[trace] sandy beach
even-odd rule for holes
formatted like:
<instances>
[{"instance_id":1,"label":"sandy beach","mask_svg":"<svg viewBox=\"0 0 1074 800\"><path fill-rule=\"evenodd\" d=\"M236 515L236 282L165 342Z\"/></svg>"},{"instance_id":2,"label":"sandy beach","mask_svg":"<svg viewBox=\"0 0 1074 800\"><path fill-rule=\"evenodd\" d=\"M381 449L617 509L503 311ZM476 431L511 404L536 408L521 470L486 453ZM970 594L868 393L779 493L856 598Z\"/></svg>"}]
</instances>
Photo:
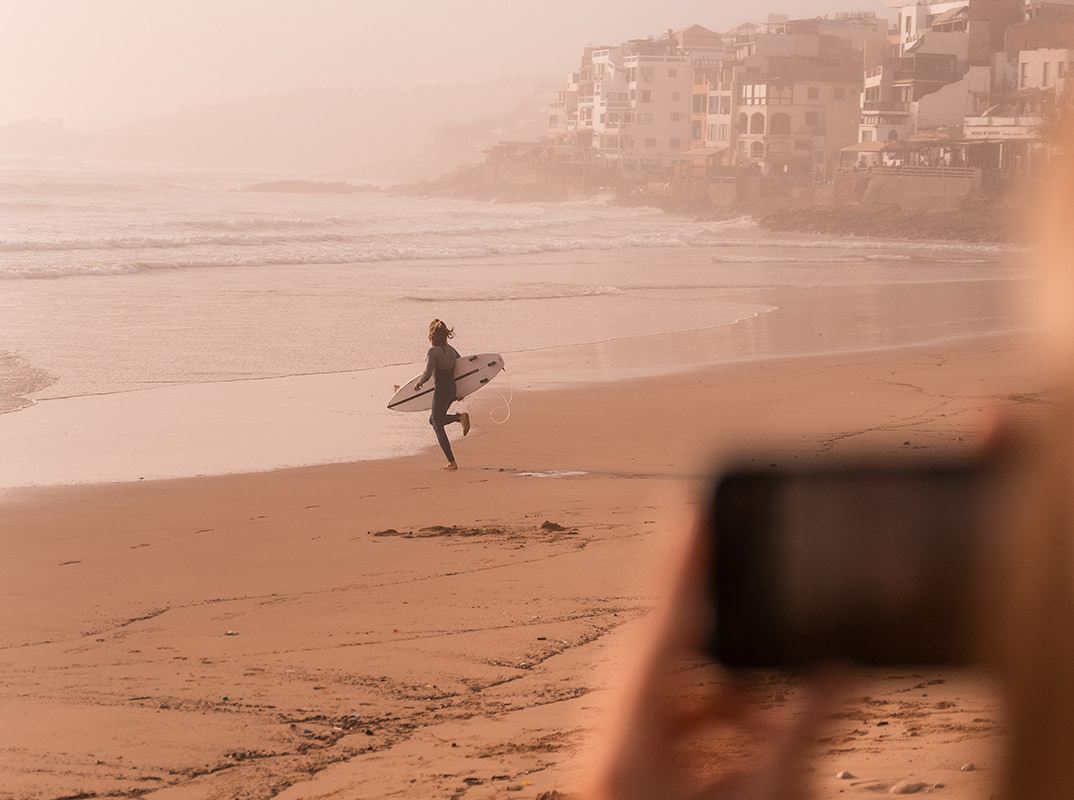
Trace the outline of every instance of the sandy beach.
<instances>
[{"instance_id":1,"label":"sandy beach","mask_svg":"<svg viewBox=\"0 0 1074 800\"><path fill-rule=\"evenodd\" d=\"M1025 337L979 337L933 346L738 362L659 378L516 394L509 423L493 425L488 415L500 398L478 394L472 412L476 430L456 447L460 472L439 472L440 454L214 477L8 490L1 505L6 553L1 565L0 798L151 797L166 800L224 798L528 798L580 789L589 746L660 590L653 579L696 508L712 464L724 454L779 448L786 457L866 448L888 454L943 457L977 446L991 419L1005 412L1031 416L1047 400ZM818 743L813 770L819 796L871 794L904 780L942 789L947 798L989 798L998 776L1004 717L990 679L973 671L877 671L864 676ZM751 742L726 730L704 740L705 757L720 770L749 759ZM799 686L793 677L776 673L758 688L758 701L777 716L792 708ZM724 677L701 659L685 668L698 687Z\"/></svg>"}]
</instances>

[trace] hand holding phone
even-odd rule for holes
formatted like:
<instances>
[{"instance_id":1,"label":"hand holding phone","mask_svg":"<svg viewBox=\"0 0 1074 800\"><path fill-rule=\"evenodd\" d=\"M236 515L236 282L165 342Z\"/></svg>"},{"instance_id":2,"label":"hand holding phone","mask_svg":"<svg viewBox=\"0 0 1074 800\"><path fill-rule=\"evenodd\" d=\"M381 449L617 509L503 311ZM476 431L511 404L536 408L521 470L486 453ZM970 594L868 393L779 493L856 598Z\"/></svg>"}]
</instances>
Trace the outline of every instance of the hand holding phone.
<instances>
[{"instance_id":1,"label":"hand holding phone","mask_svg":"<svg viewBox=\"0 0 1074 800\"><path fill-rule=\"evenodd\" d=\"M709 651L720 661L731 667L798 667L829 661L900 665L966 663L974 658L975 606L980 561L990 537L991 466L981 461L924 465L865 462L786 469L732 468L719 478L714 489L711 514L715 559L710 585L713 625Z\"/></svg>"}]
</instances>

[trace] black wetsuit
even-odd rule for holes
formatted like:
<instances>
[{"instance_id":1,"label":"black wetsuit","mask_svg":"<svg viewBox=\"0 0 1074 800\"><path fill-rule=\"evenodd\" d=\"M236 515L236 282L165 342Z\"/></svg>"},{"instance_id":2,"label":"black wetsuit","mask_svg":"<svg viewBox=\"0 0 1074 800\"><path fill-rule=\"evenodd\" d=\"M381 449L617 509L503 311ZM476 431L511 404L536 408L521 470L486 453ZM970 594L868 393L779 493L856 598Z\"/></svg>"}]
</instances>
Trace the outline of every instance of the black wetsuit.
<instances>
[{"instance_id":1,"label":"black wetsuit","mask_svg":"<svg viewBox=\"0 0 1074 800\"><path fill-rule=\"evenodd\" d=\"M459 422L461 418L459 414L447 414L449 408L456 398L456 391L454 375L456 360L461 356L451 345L433 346L428 351L426 369L419 382L424 384L432 376L434 380L433 404L429 422L433 427L439 444L449 462L455 462L445 428L447 424Z\"/></svg>"}]
</instances>

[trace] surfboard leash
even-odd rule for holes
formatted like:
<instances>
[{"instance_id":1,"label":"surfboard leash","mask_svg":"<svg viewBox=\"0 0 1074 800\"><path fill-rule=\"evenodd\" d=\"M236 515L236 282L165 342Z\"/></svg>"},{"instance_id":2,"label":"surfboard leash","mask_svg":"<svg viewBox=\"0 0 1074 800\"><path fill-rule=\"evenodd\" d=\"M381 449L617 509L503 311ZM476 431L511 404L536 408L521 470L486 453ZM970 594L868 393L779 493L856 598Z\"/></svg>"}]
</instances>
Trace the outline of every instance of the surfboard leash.
<instances>
[{"instance_id":1,"label":"surfboard leash","mask_svg":"<svg viewBox=\"0 0 1074 800\"><path fill-rule=\"evenodd\" d=\"M504 424L510 419L511 413L510 405L513 399L513 387L507 374L506 368L502 370L507 380L509 393L506 397L498 387L494 387L503 402L503 406L497 406L489 410L489 417L492 422L496 424ZM502 420L496 418L494 414L502 408L506 408L506 414Z\"/></svg>"}]
</instances>

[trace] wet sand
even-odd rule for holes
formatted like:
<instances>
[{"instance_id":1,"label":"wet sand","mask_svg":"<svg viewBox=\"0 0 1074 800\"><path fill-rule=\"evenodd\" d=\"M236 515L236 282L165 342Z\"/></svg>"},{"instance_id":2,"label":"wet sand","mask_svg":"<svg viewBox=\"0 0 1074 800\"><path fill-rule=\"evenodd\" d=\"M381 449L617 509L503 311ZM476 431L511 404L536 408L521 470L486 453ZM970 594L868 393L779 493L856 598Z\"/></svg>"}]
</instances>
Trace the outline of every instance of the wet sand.
<instances>
[{"instance_id":1,"label":"wet sand","mask_svg":"<svg viewBox=\"0 0 1074 800\"><path fill-rule=\"evenodd\" d=\"M578 791L591 737L599 732L608 698L661 591L652 580L696 506L711 466L721 454L778 447L785 457L866 448L888 454L942 457L977 446L994 415L1041 408L1047 396L1022 337L981 337L931 346L731 363L665 378L516 394L508 424L495 425L488 416L500 399L475 395L472 434L455 446L460 472L441 473L439 452L392 459L213 477L9 490L0 504L6 556L0 563L0 708L0 797L307 798L532 798L549 791ZM986 676L938 669L911 673L876 669L863 679L818 744L814 773L821 795L870 794L904 779L938 785L952 798L989 797L1000 769L996 749L1003 735L1002 710ZM707 760L720 769L749 753L749 741L724 731L703 743ZM756 697L777 715L792 707L799 687L788 675L773 675ZM701 660L690 668L700 687L723 676Z\"/></svg>"}]
</instances>

